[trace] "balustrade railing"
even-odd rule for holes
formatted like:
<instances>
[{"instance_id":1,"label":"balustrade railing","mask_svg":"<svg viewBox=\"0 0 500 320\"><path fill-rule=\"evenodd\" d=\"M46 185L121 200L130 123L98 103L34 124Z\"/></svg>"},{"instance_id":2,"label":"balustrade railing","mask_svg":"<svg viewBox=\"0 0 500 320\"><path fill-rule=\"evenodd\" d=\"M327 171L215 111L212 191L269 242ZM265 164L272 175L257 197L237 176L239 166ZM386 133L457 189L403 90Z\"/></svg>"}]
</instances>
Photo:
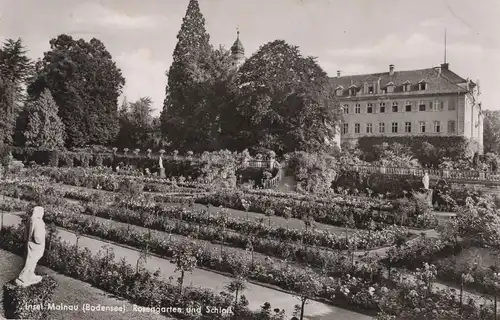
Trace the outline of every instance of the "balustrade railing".
<instances>
[{"instance_id":1,"label":"balustrade railing","mask_svg":"<svg viewBox=\"0 0 500 320\"><path fill-rule=\"evenodd\" d=\"M380 173L396 175L408 175L423 176L427 172L430 178L438 178L462 180L493 181L500 181L500 174L482 171L471 171L451 170L437 169L415 168L389 167L379 166L354 165L352 170L367 173Z\"/></svg>"}]
</instances>

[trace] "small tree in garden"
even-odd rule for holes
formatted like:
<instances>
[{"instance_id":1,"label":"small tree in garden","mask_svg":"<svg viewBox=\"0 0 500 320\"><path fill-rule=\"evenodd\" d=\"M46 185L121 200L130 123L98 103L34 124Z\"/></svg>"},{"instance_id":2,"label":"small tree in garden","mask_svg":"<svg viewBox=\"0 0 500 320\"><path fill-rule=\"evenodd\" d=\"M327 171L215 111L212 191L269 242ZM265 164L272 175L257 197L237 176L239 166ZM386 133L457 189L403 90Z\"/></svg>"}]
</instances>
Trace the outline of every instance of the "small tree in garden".
<instances>
[{"instance_id":1,"label":"small tree in garden","mask_svg":"<svg viewBox=\"0 0 500 320\"><path fill-rule=\"evenodd\" d=\"M234 312L236 315L238 307L238 302L239 294L243 292L246 289L247 285L247 280L248 270L246 267L242 267L237 270L233 270L233 279L226 287L226 288L230 293L234 293L235 295Z\"/></svg>"},{"instance_id":2,"label":"small tree in garden","mask_svg":"<svg viewBox=\"0 0 500 320\"><path fill-rule=\"evenodd\" d=\"M242 206L244 209L246 213L246 218L248 222L249 219L249 214L250 202L243 198L241 198L241 202Z\"/></svg>"},{"instance_id":3,"label":"small tree in garden","mask_svg":"<svg viewBox=\"0 0 500 320\"><path fill-rule=\"evenodd\" d=\"M219 232L219 236L221 241L221 248L220 246L221 255L222 257L225 237L226 228L228 221L227 215L225 212L221 212L217 218L217 223Z\"/></svg>"},{"instance_id":4,"label":"small tree in garden","mask_svg":"<svg viewBox=\"0 0 500 320\"><path fill-rule=\"evenodd\" d=\"M430 295L432 292L434 282L437 276L437 270L435 266L435 265L424 263L424 268L417 268L415 275L416 279L420 281L427 289L427 295Z\"/></svg>"},{"instance_id":5,"label":"small tree in garden","mask_svg":"<svg viewBox=\"0 0 500 320\"><path fill-rule=\"evenodd\" d=\"M124 151L124 155L128 155L127 154L129 150L129 148L124 148L123 151Z\"/></svg>"},{"instance_id":6,"label":"small tree in garden","mask_svg":"<svg viewBox=\"0 0 500 320\"><path fill-rule=\"evenodd\" d=\"M463 298L464 284L468 283L472 283L474 282L474 278L472 277L470 273L466 273L464 271L461 275L460 290L460 308L462 312L463 304Z\"/></svg>"},{"instance_id":7,"label":"small tree in garden","mask_svg":"<svg viewBox=\"0 0 500 320\"><path fill-rule=\"evenodd\" d=\"M356 225L355 222L353 214L351 213L348 218L348 219L345 224L346 242L348 245L349 243L349 228L354 229Z\"/></svg>"},{"instance_id":8,"label":"small tree in garden","mask_svg":"<svg viewBox=\"0 0 500 320\"><path fill-rule=\"evenodd\" d=\"M250 252L251 256L251 265L253 269L254 263L254 253L253 242L254 238L252 237L248 237L247 239L246 250Z\"/></svg>"},{"instance_id":9,"label":"small tree in garden","mask_svg":"<svg viewBox=\"0 0 500 320\"><path fill-rule=\"evenodd\" d=\"M48 230L48 250L49 252L52 248L53 240L57 237L58 233L58 231L54 223L53 222L49 222L51 223L48 223L47 232Z\"/></svg>"},{"instance_id":10,"label":"small tree in garden","mask_svg":"<svg viewBox=\"0 0 500 320\"><path fill-rule=\"evenodd\" d=\"M309 300L317 296L321 289L323 285L315 278L313 278L309 272L305 273L302 273L299 278L295 281L294 286L295 291L297 296L300 300L300 305L298 309L300 314L299 319L303 320L304 318L305 305L307 304ZM298 314L293 314L296 316Z\"/></svg>"},{"instance_id":11,"label":"small tree in garden","mask_svg":"<svg viewBox=\"0 0 500 320\"><path fill-rule=\"evenodd\" d=\"M197 256L198 250L197 246L195 242L188 239L188 240L175 244L173 251L173 259L176 266L175 272L180 272L180 277L178 278L179 292L180 296L182 294L183 282L184 282L185 274L193 271L197 263Z\"/></svg>"},{"instance_id":12,"label":"small tree in garden","mask_svg":"<svg viewBox=\"0 0 500 320\"><path fill-rule=\"evenodd\" d=\"M283 218L285 218L287 222L286 227L287 231L289 229L288 222L289 220L292 216L292 208L288 206L286 206L283 210Z\"/></svg>"},{"instance_id":13,"label":"small tree in garden","mask_svg":"<svg viewBox=\"0 0 500 320\"><path fill-rule=\"evenodd\" d=\"M268 225L270 228L271 224L271 217L275 215L275 210L270 208L269 208L265 210L265 214L268 218Z\"/></svg>"}]
</instances>

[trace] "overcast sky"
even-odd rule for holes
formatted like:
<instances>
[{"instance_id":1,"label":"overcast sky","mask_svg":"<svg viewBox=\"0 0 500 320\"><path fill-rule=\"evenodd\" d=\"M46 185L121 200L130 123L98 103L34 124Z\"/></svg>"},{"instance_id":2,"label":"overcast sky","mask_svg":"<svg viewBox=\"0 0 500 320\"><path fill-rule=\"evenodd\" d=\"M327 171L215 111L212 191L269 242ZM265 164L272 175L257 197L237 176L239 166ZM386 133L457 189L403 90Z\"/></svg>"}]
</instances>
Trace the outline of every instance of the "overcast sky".
<instances>
[{"instance_id":1,"label":"overcast sky","mask_svg":"<svg viewBox=\"0 0 500 320\"><path fill-rule=\"evenodd\" d=\"M299 47L304 55L316 56L321 66L333 77L339 69L345 74L366 73L388 70L388 64L395 64L397 71L436 66L444 61L444 29L447 28L447 58L451 69L464 78L480 79L483 105L484 109L500 109L500 86L496 77L500 77L500 0L271 0L199 0L201 10L205 17L212 44L230 47L236 38L236 27L240 27L240 37L248 57L262 45L279 38ZM49 48L49 39L63 33L88 40L94 37L102 40L123 72L127 82L123 92L130 101L143 96L151 96L157 113L162 109L166 80L165 71L169 68L177 34L189 0L0 0L0 39L23 37L32 58L41 57Z\"/></svg>"}]
</instances>

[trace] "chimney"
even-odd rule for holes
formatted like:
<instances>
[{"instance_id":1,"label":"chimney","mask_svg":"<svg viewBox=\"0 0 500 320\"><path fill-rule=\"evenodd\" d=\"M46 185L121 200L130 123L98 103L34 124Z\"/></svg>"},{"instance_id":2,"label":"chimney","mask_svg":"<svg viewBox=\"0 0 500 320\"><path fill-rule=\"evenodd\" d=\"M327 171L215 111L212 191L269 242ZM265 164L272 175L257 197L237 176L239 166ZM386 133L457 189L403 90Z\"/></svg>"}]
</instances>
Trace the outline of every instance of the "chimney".
<instances>
[{"instance_id":1,"label":"chimney","mask_svg":"<svg viewBox=\"0 0 500 320\"><path fill-rule=\"evenodd\" d=\"M441 65L441 69L444 70L449 70L449 64L448 63L444 63L442 64Z\"/></svg>"},{"instance_id":2,"label":"chimney","mask_svg":"<svg viewBox=\"0 0 500 320\"><path fill-rule=\"evenodd\" d=\"M441 74L442 72L442 67L440 66L436 67L435 69L440 77Z\"/></svg>"},{"instance_id":3,"label":"chimney","mask_svg":"<svg viewBox=\"0 0 500 320\"><path fill-rule=\"evenodd\" d=\"M340 78L341 76L341 71L339 70L337 70L337 78Z\"/></svg>"},{"instance_id":4,"label":"chimney","mask_svg":"<svg viewBox=\"0 0 500 320\"><path fill-rule=\"evenodd\" d=\"M389 67L389 73L391 76L394 75L394 71L395 67L393 64L390 64Z\"/></svg>"}]
</instances>

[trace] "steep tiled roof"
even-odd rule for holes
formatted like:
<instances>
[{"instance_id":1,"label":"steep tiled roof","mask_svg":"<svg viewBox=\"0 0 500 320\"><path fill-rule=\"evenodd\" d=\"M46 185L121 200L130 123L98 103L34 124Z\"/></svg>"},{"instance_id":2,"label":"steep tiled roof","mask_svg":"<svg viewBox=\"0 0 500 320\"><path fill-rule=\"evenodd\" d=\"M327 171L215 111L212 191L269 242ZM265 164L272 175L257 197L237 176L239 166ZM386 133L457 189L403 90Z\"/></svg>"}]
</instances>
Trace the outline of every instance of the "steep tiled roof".
<instances>
[{"instance_id":1,"label":"steep tiled roof","mask_svg":"<svg viewBox=\"0 0 500 320\"><path fill-rule=\"evenodd\" d=\"M392 82L395 86L394 93L403 92L403 83L411 83L411 92L428 94L441 93L464 93L468 91L457 84L466 83L466 80L446 68L442 68L441 76L436 68L429 68L425 69L404 71L395 71L391 76L389 72L358 75L335 77L330 78L334 88L341 86L343 87L343 96L348 96L349 89L353 84L361 91L365 83L372 85L380 79L380 88L383 89ZM418 83L423 80L427 83L427 87L425 91L418 91ZM472 86L475 83L471 82Z\"/></svg>"}]
</instances>

